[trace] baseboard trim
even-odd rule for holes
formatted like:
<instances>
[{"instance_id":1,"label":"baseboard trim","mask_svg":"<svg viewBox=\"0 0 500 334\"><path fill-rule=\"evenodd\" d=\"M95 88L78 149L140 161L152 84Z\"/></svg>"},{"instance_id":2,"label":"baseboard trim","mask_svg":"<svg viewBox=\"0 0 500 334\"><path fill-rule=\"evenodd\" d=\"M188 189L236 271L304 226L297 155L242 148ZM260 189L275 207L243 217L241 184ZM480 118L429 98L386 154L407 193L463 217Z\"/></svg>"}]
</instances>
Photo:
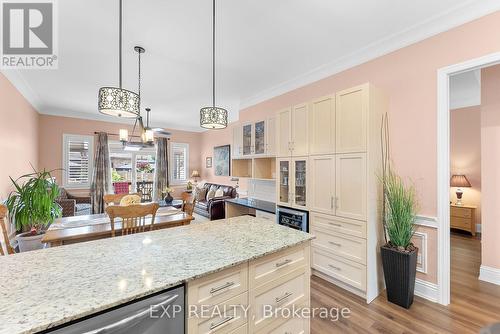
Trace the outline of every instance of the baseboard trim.
<instances>
[{"instance_id":1,"label":"baseboard trim","mask_svg":"<svg viewBox=\"0 0 500 334\"><path fill-rule=\"evenodd\" d=\"M480 273L479 280L491 283L498 285L500 285L500 269L481 265L480 268Z\"/></svg>"},{"instance_id":2,"label":"baseboard trim","mask_svg":"<svg viewBox=\"0 0 500 334\"><path fill-rule=\"evenodd\" d=\"M417 278L415 282L415 295L436 303L438 302L438 297L439 295L438 290L438 286L437 284L422 280Z\"/></svg>"}]
</instances>

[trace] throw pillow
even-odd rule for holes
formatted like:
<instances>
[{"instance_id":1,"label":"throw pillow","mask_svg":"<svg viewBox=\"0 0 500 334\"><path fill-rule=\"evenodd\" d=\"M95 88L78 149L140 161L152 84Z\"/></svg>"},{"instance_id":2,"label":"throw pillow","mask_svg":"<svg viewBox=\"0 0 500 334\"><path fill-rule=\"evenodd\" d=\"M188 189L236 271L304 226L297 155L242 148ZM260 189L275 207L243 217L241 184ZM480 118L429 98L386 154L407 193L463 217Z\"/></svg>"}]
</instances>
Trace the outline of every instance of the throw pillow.
<instances>
[{"instance_id":1,"label":"throw pillow","mask_svg":"<svg viewBox=\"0 0 500 334\"><path fill-rule=\"evenodd\" d=\"M215 197L220 197L224 196L224 193L222 189L218 189L215 193Z\"/></svg>"},{"instance_id":2,"label":"throw pillow","mask_svg":"<svg viewBox=\"0 0 500 334\"><path fill-rule=\"evenodd\" d=\"M203 188L197 188L195 192L195 198L197 202L204 201L206 199L207 189Z\"/></svg>"},{"instance_id":3,"label":"throw pillow","mask_svg":"<svg viewBox=\"0 0 500 334\"><path fill-rule=\"evenodd\" d=\"M213 190L209 190L211 191L208 191L207 195L206 199L207 197L207 201L215 197L215 191Z\"/></svg>"},{"instance_id":4,"label":"throw pillow","mask_svg":"<svg viewBox=\"0 0 500 334\"><path fill-rule=\"evenodd\" d=\"M134 204L140 204L141 202L141 197L137 195L125 195L120 201L120 206L128 206Z\"/></svg>"}]
</instances>

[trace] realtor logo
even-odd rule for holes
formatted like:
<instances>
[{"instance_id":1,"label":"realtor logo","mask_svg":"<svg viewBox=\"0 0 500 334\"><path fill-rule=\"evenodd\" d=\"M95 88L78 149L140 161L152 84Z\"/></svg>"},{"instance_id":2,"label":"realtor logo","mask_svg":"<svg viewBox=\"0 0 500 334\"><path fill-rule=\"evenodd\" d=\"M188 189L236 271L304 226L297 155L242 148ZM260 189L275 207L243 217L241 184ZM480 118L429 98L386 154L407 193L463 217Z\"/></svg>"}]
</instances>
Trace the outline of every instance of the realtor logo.
<instances>
[{"instance_id":1,"label":"realtor logo","mask_svg":"<svg viewBox=\"0 0 500 334\"><path fill-rule=\"evenodd\" d=\"M53 69L57 68L57 56L55 55L56 45L56 24L55 5L54 0L46 0L42 1L32 0L26 1L20 0L14 1L4 0L1 5L2 11L2 55L1 68L34 69Z\"/></svg>"}]
</instances>

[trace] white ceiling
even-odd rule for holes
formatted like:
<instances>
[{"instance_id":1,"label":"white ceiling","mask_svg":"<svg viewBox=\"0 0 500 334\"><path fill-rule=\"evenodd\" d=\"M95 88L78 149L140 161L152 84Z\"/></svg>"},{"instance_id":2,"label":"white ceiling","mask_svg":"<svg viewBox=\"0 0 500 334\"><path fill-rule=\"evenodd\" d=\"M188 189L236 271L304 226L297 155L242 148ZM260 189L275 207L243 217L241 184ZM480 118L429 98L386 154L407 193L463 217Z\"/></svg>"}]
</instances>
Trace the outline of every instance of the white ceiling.
<instances>
[{"instance_id":1,"label":"white ceiling","mask_svg":"<svg viewBox=\"0 0 500 334\"><path fill-rule=\"evenodd\" d=\"M469 71L455 75L450 78L450 109L455 109L481 105L481 69L477 70Z\"/></svg>"},{"instance_id":2,"label":"white ceiling","mask_svg":"<svg viewBox=\"0 0 500 334\"><path fill-rule=\"evenodd\" d=\"M218 0L218 104L230 110L231 121L237 118L239 109L319 79L486 14L500 8L500 0L421 0L417 1L383 0ZM139 44L147 49L143 59L143 107L151 106L153 126L201 131L198 125L199 108L211 103L211 0L124 0L124 87L135 90L137 85L137 59L132 47ZM95 119L116 120L99 114L97 110L97 93L100 86L117 85L117 0L58 0L59 22L59 70L2 71L41 113Z\"/></svg>"}]
</instances>

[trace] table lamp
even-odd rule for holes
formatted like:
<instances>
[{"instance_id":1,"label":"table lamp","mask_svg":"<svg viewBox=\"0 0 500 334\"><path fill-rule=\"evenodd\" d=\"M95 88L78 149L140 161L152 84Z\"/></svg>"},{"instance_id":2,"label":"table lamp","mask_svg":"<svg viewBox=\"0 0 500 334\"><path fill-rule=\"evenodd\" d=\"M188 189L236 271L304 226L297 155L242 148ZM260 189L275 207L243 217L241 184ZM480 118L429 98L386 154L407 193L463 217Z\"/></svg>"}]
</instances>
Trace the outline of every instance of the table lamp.
<instances>
[{"instance_id":1,"label":"table lamp","mask_svg":"<svg viewBox=\"0 0 500 334\"><path fill-rule=\"evenodd\" d=\"M200 176L200 174L198 170L193 170L191 176L191 178L193 178L196 185L197 183L197 178L201 177Z\"/></svg>"},{"instance_id":2,"label":"table lamp","mask_svg":"<svg viewBox=\"0 0 500 334\"><path fill-rule=\"evenodd\" d=\"M452 175L450 182L450 186L453 187L457 187L456 193L457 199L456 205L458 206L462 206L463 205L462 200L463 191L459 188L470 187L471 187L471 185L465 175Z\"/></svg>"}]
</instances>

